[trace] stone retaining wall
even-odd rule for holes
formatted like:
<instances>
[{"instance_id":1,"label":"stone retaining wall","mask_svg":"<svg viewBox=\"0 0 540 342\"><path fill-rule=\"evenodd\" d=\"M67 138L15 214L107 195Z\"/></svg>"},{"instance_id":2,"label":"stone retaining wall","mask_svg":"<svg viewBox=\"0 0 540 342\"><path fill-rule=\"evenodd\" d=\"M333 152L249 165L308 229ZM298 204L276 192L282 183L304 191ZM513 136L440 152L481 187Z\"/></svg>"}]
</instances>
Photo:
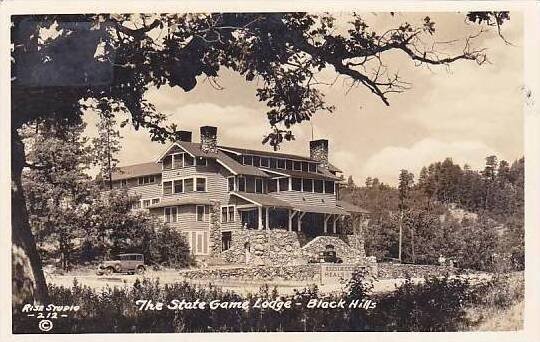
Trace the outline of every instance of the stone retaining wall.
<instances>
[{"instance_id":1,"label":"stone retaining wall","mask_svg":"<svg viewBox=\"0 0 540 342\"><path fill-rule=\"evenodd\" d=\"M277 266L241 266L230 268L204 269L195 269L183 271L179 274L188 279L219 280L230 280L232 279L241 281L260 280L282 280L309 281L320 282L320 264L307 264L305 265Z\"/></svg>"},{"instance_id":2,"label":"stone retaining wall","mask_svg":"<svg viewBox=\"0 0 540 342\"><path fill-rule=\"evenodd\" d=\"M448 273L448 274L452 275L457 273L458 269L454 267L447 266L431 265L419 265L405 264L383 263L377 263L378 273L378 278L382 279L395 278L405 278L407 274L412 278L421 278L425 276L442 276Z\"/></svg>"}]
</instances>

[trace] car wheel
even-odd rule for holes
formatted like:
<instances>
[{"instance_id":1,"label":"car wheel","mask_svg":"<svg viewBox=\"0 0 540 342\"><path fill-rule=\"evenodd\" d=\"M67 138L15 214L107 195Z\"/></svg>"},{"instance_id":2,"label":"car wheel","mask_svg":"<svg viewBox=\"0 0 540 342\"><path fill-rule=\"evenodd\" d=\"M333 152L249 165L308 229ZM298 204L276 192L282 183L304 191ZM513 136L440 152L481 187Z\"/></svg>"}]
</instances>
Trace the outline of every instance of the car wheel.
<instances>
[{"instance_id":1,"label":"car wheel","mask_svg":"<svg viewBox=\"0 0 540 342\"><path fill-rule=\"evenodd\" d=\"M140 274L144 274L146 270L144 266L138 266L137 269L137 273Z\"/></svg>"},{"instance_id":2,"label":"car wheel","mask_svg":"<svg viewBox=\"0 0 540 342\"><path fill-rule=\"evenodd\" d=\"M105 275L110 275L114 272L114 268L110 267L107 267L104 272Z\"/></svg>"}]
</instances>

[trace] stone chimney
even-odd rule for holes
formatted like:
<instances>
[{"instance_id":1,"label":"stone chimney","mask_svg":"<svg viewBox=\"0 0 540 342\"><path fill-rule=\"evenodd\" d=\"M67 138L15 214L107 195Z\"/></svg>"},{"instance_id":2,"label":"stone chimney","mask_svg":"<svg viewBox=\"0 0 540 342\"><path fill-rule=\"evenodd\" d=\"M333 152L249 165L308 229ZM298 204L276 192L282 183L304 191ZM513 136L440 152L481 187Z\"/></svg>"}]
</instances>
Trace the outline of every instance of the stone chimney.
<instances>
[{"instance_id":1,"label":"stone chimney","mask_svg":"<svg viewBox=\"0 0 540 342\"><path fill-rule=\"evenodd\" d=\"M176 137L178 141L188 142L192 142L192 132L190 131L181 130L176 132Z\"/></svg>"},{"instance_id":2,"label":"stone chimney","mask_svg":"<svg viewBox=\"0 0 540 342\"><path fill-rule=\"evenodd\" d=\"M217 127L209 126L202 126L200 128L201 150L206 153L217 153Z\"/></svg>"},{"instance_id":3,"label":"stone chimney","mask_svg":"<svg viewBox=\"0 0 540 342\"><path fill-rule=\"evenodd\" d=\"M320 139L311 141L310 142L310 157L311 159L319 162L322 167L328 169L328 153L329 149L328 140L324 139Z\"/></svg>"}]
</instances>

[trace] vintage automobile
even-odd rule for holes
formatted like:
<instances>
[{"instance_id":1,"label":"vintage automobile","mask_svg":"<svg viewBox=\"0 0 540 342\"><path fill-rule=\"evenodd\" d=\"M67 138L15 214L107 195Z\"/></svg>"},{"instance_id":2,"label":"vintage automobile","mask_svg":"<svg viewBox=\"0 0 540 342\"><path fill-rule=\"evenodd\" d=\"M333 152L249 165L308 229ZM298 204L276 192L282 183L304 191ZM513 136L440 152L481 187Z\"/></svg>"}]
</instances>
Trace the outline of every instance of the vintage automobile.
<instances>
[{"instance_id":1,"label":"vintage automobile","mask_svg":"<svg viewBox=\"0 0 540 342\"><path fill-rule=\"evenodd\" d=\"M130 253L120 254L113 260L104 261L98 266L97 275L109 275L113 273L120 273L135 274L133 273L143 274L146 270L144 262L144 257L142 254Z\"/></svg>"},{"instance_id":2,"label":"vintage automobile","mask_svg":"<svg viewBox=\"0 0 540 342\"><path fill-rule=\"evenodd\" d=\"M308 261L311 263L343 263L343 261L341 258L337 257L336 251L335 251L333 246L332 245L328 245L324 251L319 252L317 259L312 259Z\"/></svg>"}]
</instances>

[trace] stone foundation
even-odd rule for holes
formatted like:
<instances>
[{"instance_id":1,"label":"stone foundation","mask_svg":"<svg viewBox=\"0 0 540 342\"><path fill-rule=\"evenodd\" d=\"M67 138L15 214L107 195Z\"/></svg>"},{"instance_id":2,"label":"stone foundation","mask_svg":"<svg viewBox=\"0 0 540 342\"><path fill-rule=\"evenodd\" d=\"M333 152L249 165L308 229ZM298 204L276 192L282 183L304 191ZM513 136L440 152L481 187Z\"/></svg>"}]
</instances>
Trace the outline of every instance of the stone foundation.
<instances>
[{"instance_id":1,"label":"stone foundation","mask_svg":"<svg viewBox=\"0 0 540 342\"><path fill-rule=\"evenodd\" d=\"M231 233L231 245L229 250L221 252L220 258L228 263L237 264L260 265L298 265L307 264L310 259L318 259L319 252L324 251L327 245L333 245L337 255L345 263L359 264L365 261L365 255L363 239L359 236L353 235L349 235L341 237L335 236L318 236L301 247L299 236L297 232L278 229L273 230L233 230Z\"/></svg>"},{"instance_id":2,"label":"stone foundation","mask_svg":"<svg viewBox=\"0 0 540 342\"><path fill-rule=\"evenodd\" d=\"M303 257L298 239L296 233L285 230L276 229L274 230L233 230L231 245L230 249L221 253L221 258L230 263L240 264L243 263L255 265L294 265L307 263L307 259ZM249 252L245 251L249 248Z\"/></svg>"}]
</instances>

